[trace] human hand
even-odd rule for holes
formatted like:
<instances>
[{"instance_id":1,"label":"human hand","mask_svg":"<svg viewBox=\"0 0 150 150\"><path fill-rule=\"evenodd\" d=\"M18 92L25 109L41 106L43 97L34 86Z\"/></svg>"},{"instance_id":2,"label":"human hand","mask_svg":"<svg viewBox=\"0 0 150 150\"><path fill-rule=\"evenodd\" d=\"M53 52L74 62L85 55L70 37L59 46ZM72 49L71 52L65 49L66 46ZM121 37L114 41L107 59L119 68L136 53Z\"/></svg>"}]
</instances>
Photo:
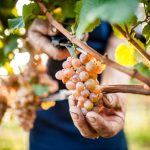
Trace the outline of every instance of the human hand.
<instances>
[{"instance_id":1,"label":"human hand","mask_svg":"<svg viewBox=\"0 0 150 150\"><path fill-rule=\"evenodd\" d=\"M75 101L71 100L69 100L70 112L74 124L80 132L82 136L86 137L87 138L91 138L104 137L108 138L113 136L117 134L122 128L123 130L125 114L125 109L123 101L120 96L121 95L115 94L108 94L103 97L103 103L105 107L102 112L99 113L99 114L93 111L87 113L85 117L80 110L81 109L76 106Z\"/></svg>"},{"instance_id":2,"label":"human hand","mask_svg":"<svg viewBox=\"0 0 150 150\"><path fill-rule=\"evenodd\" d=\"M35 19L32 24L28 31L28 40L31 45L37 50L41 50L46 53L49 57L58 60L62 60L66 58L70 55L67 49L60 50L57 48L53 46L53 45L48 38L48 36L54 36L58 34L58 30L52 26L50 26L47 20L37 19Z\"/></svg>"}]
</instances>

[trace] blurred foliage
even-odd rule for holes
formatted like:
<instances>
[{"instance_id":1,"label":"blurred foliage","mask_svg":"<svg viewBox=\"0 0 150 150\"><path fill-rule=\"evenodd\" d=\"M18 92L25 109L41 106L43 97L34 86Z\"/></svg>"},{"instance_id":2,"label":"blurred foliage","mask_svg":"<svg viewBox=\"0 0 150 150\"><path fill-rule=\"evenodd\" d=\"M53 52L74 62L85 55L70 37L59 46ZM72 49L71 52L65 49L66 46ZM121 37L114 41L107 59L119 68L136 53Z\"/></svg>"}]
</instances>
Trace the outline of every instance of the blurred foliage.
<instances>
[{"instance_id":1,"label":"blurred foliage","mask_svg":"<svg viewBox=\"0 0 150 150\"><path fill-rule=\"evenodd\" d=\"M1 132L0 137L0 150L25 150L27 147L27 134L24 132L23 131L17 124L16 120L14 118L10 119L8 116L11 114L7 113L7 115L5 115L3 123L1 124L0 131Z\"/></svg>"},{"instance_id":2,"label":"blurred foliage","mask_svg":"<svg viewBox=\"0 0 150 150\"><path fill-rule=\"evenodd\" d=\"M7 20L11 18L14 18L18 16L17 13L15 6L15 5L17 1L18 0L4 0L6 1L0 0L0 66L4 65L6 62L10 62L13 58L14 57L8 57L10 56L9 54L13 52L13 50L17 48L17 40L19 36L20 35L14 35L9 32L8 28L8 24Z\"/></svg>"}]
</instances>

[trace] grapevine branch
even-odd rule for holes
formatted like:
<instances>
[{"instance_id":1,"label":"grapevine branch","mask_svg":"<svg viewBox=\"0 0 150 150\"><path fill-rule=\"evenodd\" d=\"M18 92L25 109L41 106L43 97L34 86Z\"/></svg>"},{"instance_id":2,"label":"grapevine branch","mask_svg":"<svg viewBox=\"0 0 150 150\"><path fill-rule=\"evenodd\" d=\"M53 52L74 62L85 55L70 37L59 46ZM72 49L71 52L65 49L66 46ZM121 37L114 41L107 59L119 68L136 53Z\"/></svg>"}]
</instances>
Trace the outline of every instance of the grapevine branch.
<instances>
[{"instance_id":1,"label":"grapevine branch","mask_svg":"<svg viewBox=\"0 0 150 150\"><path fill-rule=\"evenodd\" d=\"M150 79L147 78L143 76L135 70L132 70L121 65L113 61L107 57L102 55L77 38L76 37L72 37L69 31L68 31L59 23L54 19L45 6L42 2L42 0L36 0L36 1L38 4L43 13L47 16L49 23L54 26L54 27L68 38L71 42L84 50L88 53L92 55L98 60L99 60L109 66L126 74L130 76L131 77L135 78L144 83L148 85L149 87L150 85ZM121 90L120 91L121 93Z\"/></svg>"},{"instance_id":2,"label":"grapevine branch","mask_svg":"<svg viewBox=\"0 0 150 150\"><path fill-rule=\"evenodd\" d=\"M145 51L135 40L131 38L131 36L124 31L119 25L115 25L115 27L127 40L128 38L128 40L136 49L146 61L146 63L147 61L150 66L150 55L148 55Z\"/></svg>"},{"instance_id":3,"label":"grapevine branch","mask_svg":"<svg viewBox=\"0 0 150 150\"><path fill-rule=\"evenodd\" d=\"M117 92L126 93L140 94L143 95L150 95L150 89L146 89L144 86L140 85L101 85L101 88L102 92L107 93L119 93Z\"/></svg>"}]
</instances>

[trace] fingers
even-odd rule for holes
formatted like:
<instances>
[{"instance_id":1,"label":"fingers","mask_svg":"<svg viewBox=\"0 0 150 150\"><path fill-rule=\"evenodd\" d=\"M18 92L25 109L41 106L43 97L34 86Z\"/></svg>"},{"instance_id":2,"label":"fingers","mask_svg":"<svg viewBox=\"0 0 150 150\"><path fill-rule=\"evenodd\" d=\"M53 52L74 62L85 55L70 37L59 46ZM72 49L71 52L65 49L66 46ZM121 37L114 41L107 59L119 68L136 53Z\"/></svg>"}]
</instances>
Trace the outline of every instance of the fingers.
<instances>
[{"instance_id":1,"label":"fingers","mask_svg":"<svg viewBox=\"0 0 150 150\"><path fill-rule=\"evenodd\" d=\"M53 36L57 34L58 32L58 30L54 27L50 25L49 26L48 20L36 19L35 19L32 24L29 31L31 30L31 32L38 32L45 35Z\"/></svg>"},{"instance_id":2,"label":"fingers","mask_svg":"<svg viewBox=\"0 0 150 150\"><path fill-rule=\"evenodd\" d=\"M123 127L123 123L120 122L122 121L118 119L120 118L115 118L115 122L113 119L113 121L109 120L110 121L105 120L102 116L94 112L90 112L88 113L87 113L86 117L88 122L95 131L102 137L111 137L117 134ZM116 120L117 119L119 120Z\"/></svg>"},{"instance_id":3,"label":"fingers","mask_svg":"<svg viewBox=\"0 0 150 150\"><path fill-rule=\"evenodd\" d=\"M108 95L104 95L103 98L103 102L105 107L110 108L118 108L118 110L121 106L120 101L120 97L116 94L106 94Z\"/></svg>"},{"instance_id":4,"label":"fingers","mask_svg":"<svg viewBox=\"0 0 150 150\"><path fill-rule=\"evenodd\" d=\"M78 129L83 137L90 138L94 138L98 136L97 132L92 129L88 124L86 121L86 120L82 113L80 109L74 106L72 106L71 108L70 106L70 111L71 117L74 123L74 124Z\"/></svg>"}]
</instances>

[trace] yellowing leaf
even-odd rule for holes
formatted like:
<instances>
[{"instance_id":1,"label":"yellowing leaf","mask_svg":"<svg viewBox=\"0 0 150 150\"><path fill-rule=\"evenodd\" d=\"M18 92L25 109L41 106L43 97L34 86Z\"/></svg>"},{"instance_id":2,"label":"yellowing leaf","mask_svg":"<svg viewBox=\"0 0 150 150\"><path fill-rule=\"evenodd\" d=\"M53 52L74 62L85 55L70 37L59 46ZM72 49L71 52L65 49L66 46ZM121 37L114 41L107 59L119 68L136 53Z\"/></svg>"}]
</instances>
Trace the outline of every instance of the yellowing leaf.
<instances>
[{"instance_id":1,"label":"yellowing leaf","mask_svg":"<svg viewBox=\"0 0 150 150\"><path fill-rule=\"evenodd\" d=\"M0 48L3 48L4 45L2 41L0 39Z\"/></svg>"},{"instance_id":2,"label":"yellowing leaf","mask_svg":"<svg viewBox=\"0 0 150 150\"><path fill-rule=\"evenodd\" d=\"M11 67L9 62L6 62L4 65L4 67L7 71L9 75L13 74L14 72L12 67Z\"/></svg>"},{"instance_id":3,"label":"yellowing leaf","mask_svg":"<svg viewBox=\"0 0 150 150\"><path fill-rule=\"evenodd\" d=\"M55 106L56 102L54 101L49 101L45 102L42 102L41 104L41 108L45 110L49 110L48 109Z\"/></svg>"},{"instance_id":4,"label":"yellowing leaf","mask_svg":"<svg viewBox=\"0 0 150 150\"><path fill-rule=\"evenodd\" d=\"M118 63L122 65L128 66L132 66L136 64L137 63L135 57L134 53L135 55L135 50L132 48L130 48L124 44L120 44L116 49L115 58Z\"/></svg>"}]
</instances>

